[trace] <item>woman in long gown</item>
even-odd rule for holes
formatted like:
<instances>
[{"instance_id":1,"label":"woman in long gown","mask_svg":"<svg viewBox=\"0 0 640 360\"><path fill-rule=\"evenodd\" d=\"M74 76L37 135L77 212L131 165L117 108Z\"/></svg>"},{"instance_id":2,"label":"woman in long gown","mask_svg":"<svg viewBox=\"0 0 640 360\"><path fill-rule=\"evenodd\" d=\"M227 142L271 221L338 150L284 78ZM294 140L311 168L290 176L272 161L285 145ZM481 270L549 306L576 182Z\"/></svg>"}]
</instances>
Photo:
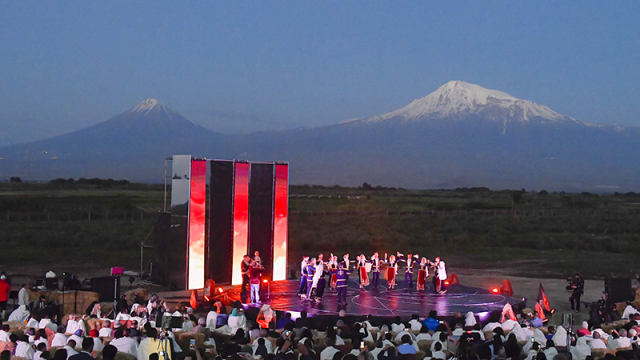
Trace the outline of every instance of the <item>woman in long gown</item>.
<instances>
[{"instance_id":1,"label":"woman in long gown","mask_svg":"<svg viewBox=\"0 0 640 360\"><path fill-rule=\"evenodd\" d=\"M395 279L397 272L397 263L395 255L391 255L389 258L388 263L389 266L387 270L387 280L389 287L389 289L394 289L396 285L396 281Z\"/></svg>"},{"instance_id":2,"label":"woman in long gown","mask_svg":"<svg viewBox=\"0 0 640 360\"><path fill-rule=\"evenodd\" d=\"M357 259L357 264L360 281L360 289L364 290L364 286L368 286L370 282L369 283L369 279L366 268L367 261L366 257L362 253Z\"/></svg>"},{"instance_id":3,"label":"woman in long gown","mask_svg":"<svg viewBox=\"0 0 640 360\"><path fill-rule=\"evenodd\" d=\"M418 290L425 290L425 286L426 280L429 274L428 268L429 268L428 260L424 257L421 260L420 264L418 266L417 289Z\"/></svg>"},{"instance_id":4,"label":"woman in long gown","mask_svg":"<svg viewBox=\"0 0 640 360\"><path fill-rule=\"evenodd\" d=\"M335 272L338 268L337 257L332 255L329 264L329 269L331 274L330 289L334 290L336 289L337 281L337 277Z\"/></svg>"}]
</instances>

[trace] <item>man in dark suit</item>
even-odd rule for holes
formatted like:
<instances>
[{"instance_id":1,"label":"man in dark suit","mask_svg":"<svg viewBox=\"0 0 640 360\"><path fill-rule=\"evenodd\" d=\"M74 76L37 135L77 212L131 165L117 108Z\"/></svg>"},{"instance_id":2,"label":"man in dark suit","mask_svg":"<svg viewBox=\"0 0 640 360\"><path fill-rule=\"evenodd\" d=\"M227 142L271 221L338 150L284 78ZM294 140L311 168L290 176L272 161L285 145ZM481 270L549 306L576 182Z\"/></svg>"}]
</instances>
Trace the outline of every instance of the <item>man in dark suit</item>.
<instances>
[{"instance_id":1,"label":"man in dark suit","mask_svg":"<svg viewBox=\"0 0 640 360\"><path fill-rule=\"evenodd\" d=\"M91 354L92 351L94 346L94 342L93 338L88 337L83 339L82 344L82 351L79 353L70 357L69 360L95 360L95 359Z\"/></svg>"}]
</instances>

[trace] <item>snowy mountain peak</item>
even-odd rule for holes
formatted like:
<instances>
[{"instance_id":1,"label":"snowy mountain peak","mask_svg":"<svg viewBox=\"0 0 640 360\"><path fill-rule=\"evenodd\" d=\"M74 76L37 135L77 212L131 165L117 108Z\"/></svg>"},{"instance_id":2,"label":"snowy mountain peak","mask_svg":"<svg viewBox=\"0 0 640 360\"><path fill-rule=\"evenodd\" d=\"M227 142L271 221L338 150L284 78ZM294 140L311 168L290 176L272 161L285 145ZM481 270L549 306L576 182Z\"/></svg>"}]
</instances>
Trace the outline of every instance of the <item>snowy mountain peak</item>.
<instances>
[{"instance_id":1,"label":"snowy mountain peak","mask_svg":"<svg viewBox=\"0 0 640 360\"><path fill-rule=\"evenodd\" d=\"M504 92L485 88L481 86L461 81L455 80L446 83L427 96L413 101L403 108L365 120L370 123L394 118L406 121L429 118L434 119L465 116L466 115L481 115L490 120L499 120L508 121L512 120L523 121L528 121L534 118L539 118L551 121L573 120L558 113L543 105L527 100L522 100Z\"/></svg>"},{"instance_id":2,"label":"snowy mountain peak","mask_svg":"<svg viewBox=\"0 0 640 360\"><path fill-rule=\"evenodd\" d=\"M167 111L167 107L162 103L155 99L150 98L143 101L130 110L129 113L144 113L145 116L147 114L156 107L160 108L157 110L162 110Z\"/></svg>"}]
</instances>

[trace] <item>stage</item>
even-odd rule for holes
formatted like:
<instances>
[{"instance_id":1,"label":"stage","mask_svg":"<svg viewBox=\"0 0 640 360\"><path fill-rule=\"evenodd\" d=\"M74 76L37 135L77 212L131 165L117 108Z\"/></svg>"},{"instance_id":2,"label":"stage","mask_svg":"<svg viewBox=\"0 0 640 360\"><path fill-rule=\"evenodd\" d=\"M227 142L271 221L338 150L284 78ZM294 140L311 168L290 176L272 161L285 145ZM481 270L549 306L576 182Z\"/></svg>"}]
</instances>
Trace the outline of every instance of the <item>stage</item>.
<instances>
[{"instance_id":1,"label":"stage","mask_svg":"<svg viewBox=\"0 0 640 360\"><path fill-rule=\"evenodd\" d=\"M359 290L358 279L350 279L347 295L347 305L342 307L338 304L336 291L326 288L322 301L318 303L314 300L303 300L298 296L299 280L293 280L272 282L268 285L262 283L261 304L268 304L275 310L295 312L306 310L309 315L337 315L341 309L345 309L346 315L371 315L383 317L391 317L400 316L406 319L415 313L425 317L430 310L436 310L439 316L451 316L458 312L464 314L470 311L476 314L497 310L501 310L506 303L514 304L516 301L511 297L499 294L493 294L490 290L460 285L450 285L445 294L436 294L432 283L427 283L425 292L405 288L401 280L394 290L388 290L386 281L381 280L377 290L368 287L364 290ZM240 300L241 287L235 287L226 293L230 301Z\"/></svg>"}]
</instances>

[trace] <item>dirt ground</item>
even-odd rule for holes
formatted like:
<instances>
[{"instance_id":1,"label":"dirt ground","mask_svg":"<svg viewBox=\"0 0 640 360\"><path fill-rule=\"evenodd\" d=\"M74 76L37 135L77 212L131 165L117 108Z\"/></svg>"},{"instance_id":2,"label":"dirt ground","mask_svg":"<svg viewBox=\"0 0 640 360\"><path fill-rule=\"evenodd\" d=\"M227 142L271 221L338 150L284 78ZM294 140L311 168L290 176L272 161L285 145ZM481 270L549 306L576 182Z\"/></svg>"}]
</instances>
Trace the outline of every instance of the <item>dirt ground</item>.
<instances>
[{"instance_id":1,"label":"dirt ground","mask_svg":"<svg viewBox=\"0 0 640 360\"><path fill-rule=\"evenodd\" d=\"M536 278L521 277L506 275L504 269L502 274L495 271L486 269L476 270L449 268L448 274L454 273L459 277L461 284L471 286L488 289L501 286L502 280L507 279L511 282L514 293L516 299L526 298L528 307L534 308L538 294L539 284L542 284L549 301L551 307L561 312L570 310L569 295L571 294L565 290L567 283L566 279ZM581 299L581 303L589 303L594 302L600 299L604 290L604 280L585 280L585 285L584 294ZM587 314L583 304L581 306L581 313Z\"/></svg>"}]
</instances>

